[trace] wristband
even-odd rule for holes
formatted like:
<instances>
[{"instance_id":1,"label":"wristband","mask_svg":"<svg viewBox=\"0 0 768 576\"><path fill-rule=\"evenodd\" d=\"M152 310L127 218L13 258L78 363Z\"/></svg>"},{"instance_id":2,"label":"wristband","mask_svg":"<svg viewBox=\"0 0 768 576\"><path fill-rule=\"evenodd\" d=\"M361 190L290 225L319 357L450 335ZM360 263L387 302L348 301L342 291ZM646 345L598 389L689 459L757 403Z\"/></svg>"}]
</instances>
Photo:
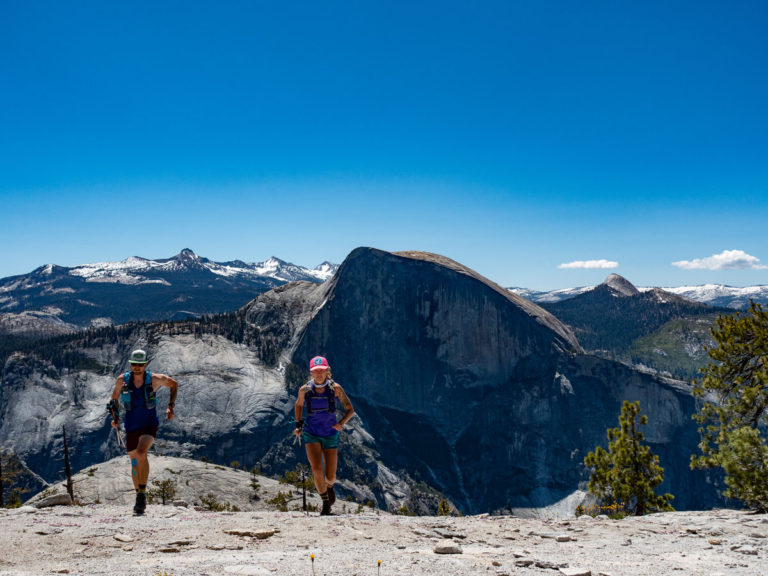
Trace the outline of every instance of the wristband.
<instances>
[{"instance_id":1,"label":"wristband","mask_svg":"<svg viewBox=\"0 0 768 576\"><path fill-rule=\"evenodd\" d=\"M297 420L295 424L296 424L296 429L298 430L302 430L304 425L304 421L302 420Z\"/></svg>"}]
</instances>

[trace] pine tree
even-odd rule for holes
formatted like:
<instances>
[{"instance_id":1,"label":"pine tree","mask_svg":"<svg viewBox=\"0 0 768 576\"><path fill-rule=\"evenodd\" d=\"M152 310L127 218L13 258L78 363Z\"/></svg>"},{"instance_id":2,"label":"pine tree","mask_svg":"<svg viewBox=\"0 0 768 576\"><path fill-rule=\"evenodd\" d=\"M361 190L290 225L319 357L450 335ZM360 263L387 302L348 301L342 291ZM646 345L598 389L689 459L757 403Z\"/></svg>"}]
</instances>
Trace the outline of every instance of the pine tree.
<instances>
[{"instance_id":1,"label":"pine tree","mask_svg":"<svg viewBox=\"0 0 768 576\"><path fill-rule=\"evenodd\" d=\"M297 491L306 490L315 491L314 478L310 472L309 474L306 466L300 463L292 470L287 470L279 480L280 484L288 484L297 488Z\"/></svg>"},{"instance_id":2,"label":"pine tree","mask_svg":"<svg viewBox=\"0 0 768 576\"><path fill-rule=\"evenodd\" d=\"M174 499L176 495L176 482L170 478L162 480L153 480L152 484L154 488L150 488L147 493L150 503L152 503L159 498L163 506Z\"/></svg>"},{"instance_id":3,"label":"pine tree","mask_svg":"<svg viewBox=\"0 0 768 576\"><path fill-rule=\"evenodd\" d=\"M67 492L72 500L74 501L73 483L72 479L69 452L66 435L65 427L62 425L63 438L63 442L65 465L66 486Z\"/></svg>"},{"instance_id":4,"label":"pine tree","mask_svg":"<svg viewBox=\"0 0 768 576\"><path fill-rule=\"evenodd\" d=\"M18 459L13 452L4 454L0 451L0 508L9 507L17 507L21 505L21 501L22 489L12 484L22 475L21 467Z\"/></svg>"},{"instance_id":5,"label":"pine tree","mask_svg":"<svg viewBox=\"0 0 768 576\"><path fill-rule=\"evenodd\" d=\"M712 332L717 347L708 351L713 361L702 369L700 378L694 381L693 394L704 400L700 410L694 417L699 424L701 454L692 456L691 466L702 468L721 468L725 471L727 488L724 493L728 497L740 499L747 506L763 512L768 511L768 448L759 428L768 426L768 312L752 301L746 314L719 317Z\"/></svg>"},{"instance_id":6,"label":"pine tree","mask_svg":"<svg viewBox=\"0 0 768 576\"><path fill-rule=\"evenodd\" d=\"M442 498L439 502L437 512L438 516L448 516L452 515L452 508L446 499Z\"/></svg>"},{"instance_id":7,"label":"pine tree","mask_svg":"<svg viewBox=\"0 0 768 576\"><path fill-rule=\"evenodd\" d=\"M659 457L650 452L650 447L643 445L644 435L638 429L638 425L647 425L647 416L641 415L639 402L632 403L624 401L619 419L620 427L606 430L609 443L608 452L599 446L584 459L585 463L592 471L588 487L590 491L604 502L611 502L621 505L624 510L631 510L638 516L651 512L673 509L669 502L674 498L671 494L656 495L653 489L663 482L663 469L659 464Z\"/></svg>"}]
</instances>

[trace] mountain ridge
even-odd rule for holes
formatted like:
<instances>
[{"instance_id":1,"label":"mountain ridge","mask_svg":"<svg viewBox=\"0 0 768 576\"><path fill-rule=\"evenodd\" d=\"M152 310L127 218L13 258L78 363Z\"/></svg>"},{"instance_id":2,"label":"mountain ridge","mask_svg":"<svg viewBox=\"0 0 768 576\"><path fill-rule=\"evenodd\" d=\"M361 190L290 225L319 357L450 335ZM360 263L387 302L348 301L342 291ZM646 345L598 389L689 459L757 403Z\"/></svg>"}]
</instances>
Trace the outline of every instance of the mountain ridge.
<instances>
[{"instance_id":1,"label":"mountain ridge","mask_svg":"<svg viewBox=\"0 0 768 576\"><path fill-rule=\"evenodd\" d=\"M658 288L640 291L624 278L612 273L603 283L592 289L558 302L541 302L542 306L572 328L586 349L604 357L616 359L642 369L658 370L676 378L687 379L694 378L698 371L709 359L706 350L714 345L710 330L714 325L717 316L735 314L737 310L710 306Z\"/></svg>"},{"instance_id":2,"label":"mountain ridge","mask_svg":"<svg viewBox=\"0 0 768 576\"><path fill-rule=\"evenodd\" d=\"M220 263L199 256L186 247L174 257L154 260L133 256L118 262L102 262L80 265L68 268L52 264L40 266L28 274L0 279L0 326L7 333L63 333L76 329L141 320L177 319L190 316L229 312L245 304L259 294L288 282L301 280L320 283L332 276L338 266L326 261L311 270L273 257L261 262L249 264L239 260Z\"/></svg>"},{"instance_id":3,"label":"mountain ridge","mask_svg":"<svg viewBox=\"0 0 768 576\"><path fill-rule=\"evenodd\" d=\"M686 285L674 287L667 286L651 287L636 287L638 291L645 292L657 288L686 298L693 301L716 307L722 307L743 310L748 308L750 298L763 305L768 304L768 285L757 285L738 287L720 284L704 284L700 285ZM508 287L507 289L536 303L555 303L572 298L594 289L599 285L590 285L578 287L549 290L538 290L521 287Z\"/></svg>"}]
</instances>

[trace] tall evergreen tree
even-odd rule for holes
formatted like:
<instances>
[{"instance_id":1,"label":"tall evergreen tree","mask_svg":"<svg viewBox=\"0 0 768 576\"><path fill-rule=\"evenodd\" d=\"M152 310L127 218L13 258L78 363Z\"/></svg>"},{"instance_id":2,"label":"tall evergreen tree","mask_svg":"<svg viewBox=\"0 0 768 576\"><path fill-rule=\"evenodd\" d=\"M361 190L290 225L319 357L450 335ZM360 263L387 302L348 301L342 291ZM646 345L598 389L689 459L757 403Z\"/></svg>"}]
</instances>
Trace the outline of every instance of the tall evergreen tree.
<instances>
[{"instance_id":1,"label":"tall evergreen tree","mask_svg":"<svg viewBox=\"0 0 768 576\"><path fill-rule=\"evenodd\" d=\"M701 454L692 456L691 467L710 468L720 467L725 471L727 488L724 495L740 500L750 507L764 512L768 511L768 448L761 428L768 426L768 312L752 301L747 312L734 316L720 316L712 333L717 346L708 352L712 360L701 372L701 377L694 381L693 393L704 401L700 410L694 417L699 424Z\"/></svg>"},{"instance_id":2,"label":"tall evergreen tree","mask_svg":"<svg viewBox=\"0 0 768 576\"><path fill-rule=\"evenodd\" d=\"M647 425L647 416L641 415L639 402L632 403L624 401L619 419L620 427L606 430L609 443L608 452L599 446L584 459L585 463L592 471L588 487L590 491L603 501L610 501L623 504L624 508L632 511L639 516L651 512L673 509L670 502L673 498L672 494L656 495L653 489L663 482L663 469L659 464L659 457L651 453L650 447L643 445L644 435L638 429L638 425Z\"/></svg>"},{"instance_id":3,"label":"tall evergreen tree","mask_svg":"<svg viewBox=\"0 0 768 576\"><path fill-rule=\"evenodd\" d=\"M66 435L66 431L64 426L62 426L64 455L65 465L66 486L67 492L72 500L74 500L73 483L72 479L69 452Z\"/></svg>"}]
</instances>

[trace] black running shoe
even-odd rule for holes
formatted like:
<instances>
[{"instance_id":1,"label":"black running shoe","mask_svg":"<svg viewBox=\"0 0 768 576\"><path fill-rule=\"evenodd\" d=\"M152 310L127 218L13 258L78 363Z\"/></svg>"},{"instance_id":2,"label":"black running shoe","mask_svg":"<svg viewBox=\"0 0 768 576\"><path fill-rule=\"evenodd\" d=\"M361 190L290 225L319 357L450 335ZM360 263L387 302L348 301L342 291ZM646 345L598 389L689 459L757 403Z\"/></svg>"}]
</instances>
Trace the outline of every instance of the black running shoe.
<instances>
[{"instance_id":1,"label":"black running shoe","mask_svg":"<svg viewBox=\"0 0 768 576\"><path fill-rule=\"evenodd\" d=\"M144 514L146 507L146 494L142 492L136 493L136 500L134 508L134 513L138 515Z\"/></svg>"},{"instance_id":2,"label":"black running shoe","mask_svg":"<svg viewBox=\"0 0 768 576\"><path fill-rule=\"evenodd\" d=\"M329 503L331 506L335 503L336 499L336 497L333 485L329 485L327 488L328 499Z\"/></svg>"}]
</instances>

